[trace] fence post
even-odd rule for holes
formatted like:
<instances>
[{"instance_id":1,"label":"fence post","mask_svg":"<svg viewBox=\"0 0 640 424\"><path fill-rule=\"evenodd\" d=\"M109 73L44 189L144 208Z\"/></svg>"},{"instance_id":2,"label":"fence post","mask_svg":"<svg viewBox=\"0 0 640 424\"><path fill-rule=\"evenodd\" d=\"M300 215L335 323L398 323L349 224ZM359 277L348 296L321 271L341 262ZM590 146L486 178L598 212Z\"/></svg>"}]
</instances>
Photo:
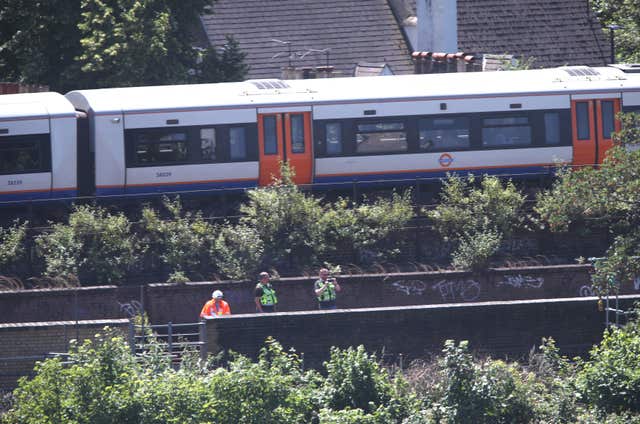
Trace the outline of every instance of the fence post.
<instances>
[{"instance_id":1,"label":"fence post","mask_svg":"<svg viewBox=\"0 0 640 424\"><path fill-rule=\"evenodd\" d=\"M201 320L199 324L200 342L200 357L202 361L206 361L207 357L207 347L206 326L206 322L205 320Z\"/></svg>"},{"instance_id":2,"label":"fence post","mask_svg":"<svg viewBox=\"0 0 640 424\"><path fill-rule=\"evenodd\" d=\"M168 347L169 355L171 356L173 352L172 339L173 335L172 326L172 322L169 322L168 325L167 329L168 331Z\"/></svg>"},{"instance_id":3,"label":"fence post","mask_svg":"<svg viewBox=\"0 0 640 424\"><path fill-rule=\"evenodd\" d=\"M129 343L132 355L134 355L134 357L136 353L135 336L135 331L134 324L132 320L130 320L129 323L129 335L128 333Z\"/></svg>"}]
</instances>

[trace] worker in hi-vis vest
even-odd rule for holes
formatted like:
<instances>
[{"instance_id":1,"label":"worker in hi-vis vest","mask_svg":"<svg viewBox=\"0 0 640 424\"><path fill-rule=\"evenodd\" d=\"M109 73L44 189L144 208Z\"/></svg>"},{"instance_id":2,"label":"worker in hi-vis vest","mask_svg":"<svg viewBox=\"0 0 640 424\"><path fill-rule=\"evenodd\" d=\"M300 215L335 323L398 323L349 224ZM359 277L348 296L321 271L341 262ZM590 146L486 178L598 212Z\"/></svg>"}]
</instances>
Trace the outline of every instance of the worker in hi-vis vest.
<instances>
[{"instance_id":1,"label":"worker in hi-vis vest","mask_svg":"<svg viewBox=\"0 0 640 424\"><path fill-rule=\"evenodd\" d=\"M200 317L205 319L212 318L223 315L230 315L231 313L229 305L226 301L222 300L224 294L219 290L215 290L212 294L212 299L205 303L200 313Z\"/></svg>"},{"instance_id":2,"label":"worker in hi-vis vest","mask_svg":"<svg viewBox=\"0 0 640 424\"><path fill-rule=\"evenodd\" d=\"M255 297L256 311L260 313L265 312L275 312L278 301L276 296L276 292L270 283L270 275L266 272L261 272L259 276L259 281L255 288L254 295Z\"/></svg>"},{"instance_id":3,"label":"worker in hi-vis vest","mask_svg":"<svg viewBox=\"0 0 640 424\"><path fill-rule=\"evenodd\" d=\"M323 267L319 272L319 279L314 284L314 292L318 301L319 309L336 309L336 293L341 291L341 287L336 279L332 277L329 277L329 270Z\"/></svg>"}]
</instances>

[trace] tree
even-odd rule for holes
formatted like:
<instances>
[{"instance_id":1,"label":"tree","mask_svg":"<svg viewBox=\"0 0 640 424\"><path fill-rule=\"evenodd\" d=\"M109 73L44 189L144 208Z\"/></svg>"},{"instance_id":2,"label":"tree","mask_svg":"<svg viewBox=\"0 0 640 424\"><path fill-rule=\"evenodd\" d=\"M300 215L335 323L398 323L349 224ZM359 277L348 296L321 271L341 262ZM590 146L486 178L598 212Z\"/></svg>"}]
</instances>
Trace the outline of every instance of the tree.
<instances>
[{"instance_id":1,"label":"tree","mask_svg":"<svg viewBox=\"0 0 640 424\"><path fill-rule=\"evenodd\" d=\"M640 255L640 233L637 229L640 222L640 155L637 145L640 141L640 116L633 114L619 115L622 125L622 131L614 135L615 146L608 150L607 155L600 167L587 167L575 170L563 169L551 189L539 195L535 209L540 215L543 226L547 226L553 231L567 231L578 228L606 228L614 241L606 253L606 259L597 262L593 281L596 291L602 295L618 289L621 283L631 281L640 274L640 264L637 259Z\"/></svg>"},{"instance_id":2,"label":"tree","mask_svg":"<svg viewBox=\"0 0 640 424\"><path fill-rule=\"evenodd\" d=\"M0 74L5 79L12 79L27 83L47 84L52 90L65 91L73 87L79 70L74 61L81 51L80 36L77 26L80 16L81 0L53 0L36 2L25 0L4 0L0 5Z\"/></svg>"},{"instance_id":3,"label":"tree","mask_svg":"<svg viewBox=\"0 0 640 424\"><path fill-rule=\"evenodd\" d=\"M620 28L616 30L615 37L615 50L616 60L621 62L636 63L640 60L640 7L636 0L595 0L590 3L596 14L602 23L605 31L609 31L608 25L618 25Z\"/></svg>"},{"instance_id":4,"label":"tree","mask_svg":"<svg viewBox=\"0 0 640 424\"><path fill-rule=\"evenodd\" d=\"M213 47L199 51L194 48L196 28L201 25L199 17L213 0L149 0L145 1L127 0L77 0L69 1L55 0L34 3L23 0L6 0L0 7L0 71L7 77L30 83L48 84L52 90L64 92L72 89L121 86L150 85L239 80L245 77L246 67L242 62L244 57L235 41L230 36L219 54Z\"/></svg>"},{"instance_id":5,"label":"tree","mask_svg":"<svg viewBox=\"0 0 640 424\"><path fill-rule=\"evenodd\" d=\"M240 49L239 44L231 35L227 35L225 44L222 46L220 54L215 48L209 48L201 52L201 57L197 66L195 77L197 81L201 83L235 81L240 81L244 79L250 67L244 63L245 54Z\"/></svg>"}]
</instances>

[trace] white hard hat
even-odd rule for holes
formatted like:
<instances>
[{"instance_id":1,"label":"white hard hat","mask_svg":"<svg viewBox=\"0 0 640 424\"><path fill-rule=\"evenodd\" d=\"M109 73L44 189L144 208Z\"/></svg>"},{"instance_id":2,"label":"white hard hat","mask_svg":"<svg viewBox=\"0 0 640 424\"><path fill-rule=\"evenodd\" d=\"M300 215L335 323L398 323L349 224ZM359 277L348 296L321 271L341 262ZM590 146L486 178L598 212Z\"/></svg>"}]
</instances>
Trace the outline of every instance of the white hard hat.
<instances>
[{"instance_id":1,"label":"white hard hat","mask_svg":"<svg viewBox=\"0 0 640 424\"><path fill-rule=\"evenodd\" d=\"M223 294L222 291L218 290L215 290L212 294L212 298L219 299L223 298Z\"/></svg>"}]
</instances>

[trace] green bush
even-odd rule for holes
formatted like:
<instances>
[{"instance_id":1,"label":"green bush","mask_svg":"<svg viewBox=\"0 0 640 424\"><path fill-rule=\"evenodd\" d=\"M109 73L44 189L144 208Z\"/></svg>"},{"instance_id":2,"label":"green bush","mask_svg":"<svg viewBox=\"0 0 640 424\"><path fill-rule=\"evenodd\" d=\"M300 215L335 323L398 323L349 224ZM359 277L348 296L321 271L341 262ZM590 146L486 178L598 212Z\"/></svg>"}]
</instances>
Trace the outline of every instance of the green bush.
<instances>
[{"instance_id":1,"label":"green bush","mask_svg":"<svg viewBox=\"0 0 640 424\"><path fill-rule=\"evenodd\" d=\"M504 184L496 177L485 176L477 188L475 178L471 174L466 181L456 176L449 175L444 184L441 203L426 214L432 219L435 228L446 241L453 241L457 246L452 259L456 267L467 269L478 269L487 265L490 259L498 250L502 239L510 236L522 221L521 211L525 198L510 181Z\"/></svg>"},{"instance_id":2,"label":"green bush","mask_svg":"<svg viewBox=\"0 0 640 424\"><path fill-rule=\"evenodd\" d=\"M346 199L340 199L331 205L325 206L321 217L322 227L326 228L325 239L328 253L344 250L353 252L359 260L368 256L368 260L387 260L399 252L400 243L397 237L402 229L414 215L410 189L401 194L394 193L391 199L377 199L373 201L366 200L352 208Z\"/></svg>"},{"instance_id":3,"label":"green bush","mask_svg":"<svg viewBox=\"0 0 640 424\"><path fill-rule=\"evenodd\" d=\"M497 360L487 360L481 363L475 362L468 351L468 342L461 342L457 347L453 341L449 340L445 343L444 357L441 361L441 379L427 401L430 407L428 415L434 423L460 424L467 423L489 424L526 423L533 422L535 418L534 406L536 399L536 395L533 389L532 376L520 373L516 366Z\"/></svg>"},{"instance_id":4,"label":"green bush","mask_svg":"<svg viewBox=\"0 0 640 424\"><path fill-rule=\"evenodd\" d=\"M638 321L634 321L621 329L611 328L605 331L602 342L590 350L589 361L585 362L583 370L577 376L577 386L584 402L594 406L599 410L606 413L622 413L627 412L640 413L640 329Z\"/></svg>"},{"instance_id":5,"label":"green bush","mask_svg":"<svg viewBox=\"0 0 640 424\"><path fill-rule=\"evenodd\" d=\"M324 240L325 229L322 224L321 217L324 209L319 200L302 192L292 181L292 171L286 164L281 167L282 173L282 179L274 181L272 185L248 191L249 202L241 206L241 211L244 215L241 219L241 224L254 229L258 234L268 255L265 259L267 266L280 265L291 268L310 265L316 262L319 255L326 251Z\"/></svg>"},{"instance_id":6,"label":"green bush","mask_svg":"<svg viewBox=\"0 0 640 424\"><path fill-rule=\"evenodd\" d=\"M140 252L144 256L145 268L155 271L159 268L170 274L173 281L195 278L201 278L206 269L210 259L208 254L214 233L214 227L205 221L200 213L183 212L182 205L179 198L172 200L165 198L163 204L168 213L168 219L162 219L157 211L148 207L143 209L140 224Z\"/></svg>"},{"instance_id":7,"label":"green bush","mask_svg":"<svg viewBox=\"0 0 640 424\"><path fill-rule=\"evenodd\" d=\"M137 423L138 407L133 395L137 374L139 370L128 347L117 334L108 331L103 335L97 335L95 343L89 341L77 346L72 346L70 361L72 365L64 366L59 359L52 359L39 363L36 367L36 376L31 380L21 379L15 393L14 408L2 417L4 423L10 424L73 423Z\"/></svg>"},{"instance_id":8,"label":"green bush","mask_svg":"<svg viewBox=\"0 0 640 424\"><path fill-rule=\"evenodd\" d=\"M249 279L255 276L264 260L264 245L257 231L252 227L243 224L233 225L227 223L221 229L213 244L211 254L214 259L216 267L225 275L232 279Z\"/></svg>"},{"instance_id":9,"label":"green bush","mask_svg":"<svg viewBox=\"0 0 640 424\"><path fill-rule=\"evenodd\" d=\"M53 224L51 231L40 235L35 239L39 254L43 258L45 265L45 275L53 278L72 274L78 277L80 281L100 284L118 282L126 273L128 269L137 259L135 252L135 241L130 229L131 224L123 214L112 215L102 208L84 205L75 207L74 211L70 214L68 224Z\"/></svg>"},{"instance_id":10,"label":"green bush","mask_svg":"<svg viewBox=\"0 0 640 424\"><path fill-rule=\"evenodd\" d=\"M458 246L452 255L452 264L455 268L475 271L479 271L488 267L491 259L498 250L502 239L500 235L496 232L489 230L475 233L471 235L466 233L460 238Z\"/></svg>"},{"instance_id":11,"label":"green bush","mask_svg":"<svg viewBox=\"0 0 640 424\"><path fill-rule=\"evenodd\" d=\"M0 275L7 275L24 259L26 251L25 243L28 221L21 224L16 220L11 227L5 228L0 227Z\"/></svg>"}]
</instances>

